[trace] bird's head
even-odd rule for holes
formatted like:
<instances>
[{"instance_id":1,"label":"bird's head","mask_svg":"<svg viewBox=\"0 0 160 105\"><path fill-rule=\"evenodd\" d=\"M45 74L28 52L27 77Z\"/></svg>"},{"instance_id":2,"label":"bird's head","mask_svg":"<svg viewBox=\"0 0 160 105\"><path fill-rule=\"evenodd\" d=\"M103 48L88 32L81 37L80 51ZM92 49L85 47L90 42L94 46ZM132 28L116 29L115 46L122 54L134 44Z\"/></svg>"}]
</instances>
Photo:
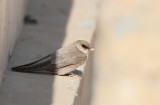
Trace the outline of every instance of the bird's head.
<instances>
[{"instance_id":1,"label":"bird's head","mask_svg":"<svg viewBox=\"0 0 160 105\"><path fill-rule=\"evenodd\" d=\"M78 40L74 42L77 48L81 51L88 54L89 53L93 51L94 51L94 49L91 45L91 44L86 41L82 40Z\"/></svg>"}]
</instances>

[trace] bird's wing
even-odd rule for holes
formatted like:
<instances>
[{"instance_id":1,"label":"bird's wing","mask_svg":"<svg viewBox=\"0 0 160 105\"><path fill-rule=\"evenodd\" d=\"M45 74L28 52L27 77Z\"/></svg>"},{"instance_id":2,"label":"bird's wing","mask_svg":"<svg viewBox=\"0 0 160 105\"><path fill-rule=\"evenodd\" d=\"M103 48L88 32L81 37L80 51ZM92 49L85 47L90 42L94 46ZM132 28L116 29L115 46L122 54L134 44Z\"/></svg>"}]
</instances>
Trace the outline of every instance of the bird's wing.
<instances>
[{"instance_id":1,"label":"bird's wing","mask_svg":"<svg viewBox=\"0 0 160 105\"><path fill-rule=\"evenodd\" d=\"M41 59L31 63L15 67L11 68L13 71L24 72L30 72L45 71L43 70L48 71L53 71L58 69L61 68L71 65L74 65L80 63L78 64L82 64L86 61L87 57L86 56L82 54L79 56L78 56L75 54L70 54L72 53L65 55L67 54L63 54L53 53Z\"/></svg>"},{"instance_id":2,"label":"bird's wing","mask_svg":"<svg viewBox=\"0 0 160 105\"><path fill-rule=\"evenodd\" d=\"M56 69L62 68L67 66L72 65L80 64L80 65L84 63L87 59L87 54L86 54L82 52L74 46L73 45L69 45L71 46L65 47L56 51L55 56L54 54L50 56L53 56L54 60L53 58L51 63L55 65L56 65Z\"/></svg>"},{"instance_id":3,"label":"bird's wing","mask_svg":"<svg viewBox=\"0 0 160 105\"><path fill-rule=\"evenodd\" d=\"M56 59L56 60L55 62L53 59L51 63L55 65L56 65L56 69L63 68L71 65L75 65L79 64L80 65L84 63L87 59L87 56L70 56L72 57L68 56L66 57L60 57Z\"/></svg>"},{"instance_id":4,"label":"bird's wing","mask_svg":"<svg viewBox=\"0 0 160 105\"><path fill-rule=\"evenodd\" d=\"M19 66L17 67L26 66L36 65L37 63L41 63L50 59L49 57L51 56L49 55L46 56L38 60L24 65Z\"/></svg>"},{"instance_id":5,"label":"bird's wing","mask_svg":"<svg viewBox=\"0 0 160 105\"><path fill-rule=\"evenodd\" d=\"M43 58L28 64L23 65L11 68L13 71L24 72L32 72L44 70L48 70L50 68L55 68L55 66L53 63L51 66L51 62L52 58L51 60L51 55L48 55L44 57Z\"/></svg>"}]
</instances>

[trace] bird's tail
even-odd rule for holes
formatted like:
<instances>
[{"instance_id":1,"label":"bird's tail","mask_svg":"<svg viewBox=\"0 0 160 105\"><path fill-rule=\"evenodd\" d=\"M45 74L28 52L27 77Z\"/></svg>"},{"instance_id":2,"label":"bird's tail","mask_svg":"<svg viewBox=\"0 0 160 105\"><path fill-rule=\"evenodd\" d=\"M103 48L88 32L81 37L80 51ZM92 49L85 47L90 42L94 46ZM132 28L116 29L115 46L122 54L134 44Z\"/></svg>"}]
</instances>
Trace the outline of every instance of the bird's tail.
<instances>
[{"instance_id":1,"label":"bird's tail","mask_svg":"<svg viewBox=\"0 0 160 105\"><path fill-rule=\"evenodd\" d=\"M50 55L47 56L41 59L31 63L19 66L11 68L13 71L22 72L33 72L45 70L50 68L50 65L49 65L51 61L50 56Z\"/></svg>"}]
</instances>

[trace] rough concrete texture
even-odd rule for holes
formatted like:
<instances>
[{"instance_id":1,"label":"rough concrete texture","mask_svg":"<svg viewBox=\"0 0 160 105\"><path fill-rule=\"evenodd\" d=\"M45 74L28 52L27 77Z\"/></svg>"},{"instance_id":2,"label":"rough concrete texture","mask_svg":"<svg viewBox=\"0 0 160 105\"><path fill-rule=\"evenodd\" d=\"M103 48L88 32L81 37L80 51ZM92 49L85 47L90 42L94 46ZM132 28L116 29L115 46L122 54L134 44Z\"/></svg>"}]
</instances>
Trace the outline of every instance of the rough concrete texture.
<instances>
[{"instance_id":1,"label":"rough concrete texture","mask_svg":"<svg viewBox=\"0 0 160 105\"><path fill-rule=\"evenodd\" d=\"M1 89L1 93L2 95L0 100L0 104L5 105L73 105L75 102L75 97L80 95L77 92L81 81L81 77L77 75L71 77L69 76L59 76L44 74L38 74L24 73L12 72L9 68L30 62L38 59L54 51L59 48L64 46L78 39L82 39L86 40L90 42L92 38L95 29L97 12L96 7L97 2L92 0L84 0L86 1L77 0L71 1L73 0L29 0L27 14L29 14L38 21L38 24L32 24L24 25L21 35L14 51L13 56L9 62L8 69L5 74L7 76L3 82ZM79 70L84 70L84 67L80 67ZM79 103L75 105L80 105Z\"/></svg>"},{"instance_id":2,"label":"rough concrete texture","mask_svg":"<svg viewBox=\"0 0 160 105\"><path fill-rule=\"evenodd\" d=\"M90 105L90 100L92 96L91 92L92 86L91 88L92 84L92 78L93 78L95 77L92 77L93 69L93 64L92 66L93 62L94 52L90 54L87 64L85 68L85 75L82 76L82 79L80 83L79 89L77 93L78 95L78 97L76 97L74 105ZM94 45L95 36L93 36L92 39L92 45Z\"/></svg>"},{"instance_id":3,"label":"rough concrete texture","mask_svg":"<svg viewBox=\"0 0 160 105\"><path fill-rule=\"evenodd\" d=\"M9 58L9 55L10 57L15 44L15 42L18 36L21 29L22 22L23 16L24 11L26 2L25 0L18 1L14 0L1 0L0 3L0 84L1 86L1 81L3 73L6 68L7 62Z\"/></svg>"},{"instance_id":4,"label":"rough concrete texture","mask_svg":"<svg viewBox=\"0 0 160 105\"><path fill-rule=\"evenodd\" d=\"M94 79L92 105L160 105L160 31L159 27L160 17L159 7L160 1L156 0L103 0L101 4L100 13L98 21L98 28L96 46L97 51L95 55L95 72Z\"/></svg>"}]
</instances>

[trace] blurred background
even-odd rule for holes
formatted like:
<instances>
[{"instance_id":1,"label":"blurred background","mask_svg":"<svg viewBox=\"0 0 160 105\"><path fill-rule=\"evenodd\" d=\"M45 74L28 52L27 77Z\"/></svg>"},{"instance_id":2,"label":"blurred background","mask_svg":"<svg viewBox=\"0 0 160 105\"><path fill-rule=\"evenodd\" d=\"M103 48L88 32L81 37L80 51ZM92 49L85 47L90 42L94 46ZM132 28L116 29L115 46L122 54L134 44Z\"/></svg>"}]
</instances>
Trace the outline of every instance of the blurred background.
<instances>
[{"instance_id":1,"label":"blurred background","mask_svg":"<svg viewBox=\"0 0 160 105\"><path fill-rule=\"evenodd\" d=\"M102 0L100 4L98 19L97 30L95 47L96 51L95 54L94 67L94 71L92 91L93 92L92 105L160 105L160 35L160 19L159 21L160 16L159 7L160 1L158 0Z\"/></svg>"},{"instance_id":2,"label":"blurred background","mask_svg":"<svg viewBox=\"0 0 160 105\"><path fill-rule=\"evenodd\" d=\"M0 80L3 76L0 92L0 104L3 105L160 105L160 10L160 0L38 0L21 0L21 2L14 0L0 0L0 50ZM89 41L87 42L92 42L95 48L94 54L90 56L85 72L82 78L74 76L72 77L62 76L42 75L38 74L18 73L13 72L9 69L11 67L27 63L39 59L47 54L72 42L79 39ZM4 71L8 61L9 61L8 68Z\"/></svg>"}]
</instances>

